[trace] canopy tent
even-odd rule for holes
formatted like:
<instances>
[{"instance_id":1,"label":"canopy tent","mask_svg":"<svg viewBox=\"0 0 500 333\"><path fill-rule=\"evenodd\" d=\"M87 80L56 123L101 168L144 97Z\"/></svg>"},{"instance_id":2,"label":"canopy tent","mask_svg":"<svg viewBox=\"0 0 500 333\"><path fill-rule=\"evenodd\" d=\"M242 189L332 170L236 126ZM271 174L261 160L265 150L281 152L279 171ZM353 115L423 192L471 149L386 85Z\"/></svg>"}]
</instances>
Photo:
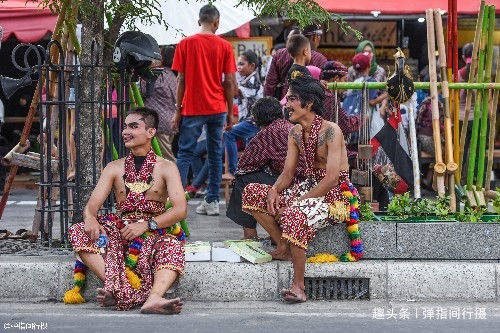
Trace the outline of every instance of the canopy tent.
<instances>
[{"instance_id":1,"label":"canopy tent","mask_svg":"<svg viewBox=\"0 0 500 333\"><path fill-rule=\"evenodd\" d=\"M42 9L38 7L39 5L38 1L14 0L6 0L0 3L0 25L3 29L3 34L2 41L4 41L13 35L21 42L35 42L43 38L47 33L52 31L57 20L57 16L51 13L50 9Z\"/></svg>"},{"instance_id":2,"label":"canopy tent","mask_svg":"<svg viewBox=\"0 0 500 333\"><path fill-rule=\"evenodd\" d=\"M431 8L440 8L447 11L448 5L448 0L365 0L349 1L327 0L316 0L317 3L330 12L342 14L365 14L372 15L372 12L380 12L381 15L401 15L422 14L424 17L426 9ZM479 11L480 0L462 0L457 2L457 11L459 15L464 14L473 15L477 15ZM487 0L487 3L496 5L497 12L500 12L500 0Z\"/></svg>"},{"instance_id":3,"label":"canopy tent","mask_svg":"<svg viewBox=\"0 0 500 333\"><path fill-rule=\"evenodd\" d=\"M169 26L168 29L161 24L145 25L140 22L136 22L137 29L154 37L160 45L177 44L182 38L198 33L200 29L198 23L199 9L207 3L191 0L162 0L160 9L163 14L163 18ZM217 34L223 34L244 25L255 17L253 11L244 5L237 6L238 0L216 0L213 3L220 12L220 25Z\"/></svg>"}]
</instances>

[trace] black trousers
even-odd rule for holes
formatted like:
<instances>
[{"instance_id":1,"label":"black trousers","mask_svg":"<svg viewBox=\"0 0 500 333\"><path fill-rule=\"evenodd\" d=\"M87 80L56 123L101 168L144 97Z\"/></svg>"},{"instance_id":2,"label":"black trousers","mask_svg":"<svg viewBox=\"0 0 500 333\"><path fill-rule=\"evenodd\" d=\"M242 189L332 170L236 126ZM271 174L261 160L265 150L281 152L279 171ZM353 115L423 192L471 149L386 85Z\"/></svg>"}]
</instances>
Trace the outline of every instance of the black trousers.
<instances>
[{"instance_id":1,"label":"black trousers","mask_svg":"<svg viewBox=\"0 0 500 333\"><path fill-rule=\"evenodd\" d=\"M243 175L236 175L232 191L226 212L226 216L236 223L245 228L256 228L257 222L253 216L242 211L242 192L247 185L251 183L258 183L272 185L276 182L278 176L274 176L262 171L258 172L255 172Z\"/></svg>"}]
</instances>

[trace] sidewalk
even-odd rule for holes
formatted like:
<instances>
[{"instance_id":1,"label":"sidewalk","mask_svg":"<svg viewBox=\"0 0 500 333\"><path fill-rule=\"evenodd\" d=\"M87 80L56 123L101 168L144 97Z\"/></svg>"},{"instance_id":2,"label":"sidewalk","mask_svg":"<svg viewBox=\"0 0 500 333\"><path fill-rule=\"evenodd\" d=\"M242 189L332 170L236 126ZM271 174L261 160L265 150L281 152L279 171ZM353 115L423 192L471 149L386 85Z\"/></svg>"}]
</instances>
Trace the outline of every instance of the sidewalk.
<instances>
[{"instance_id":1,"label":"sidewalk","mask_svg":"<svg viewBox=\"0 0 500 333\"><path fill-rule=\"evenodd\" d=\"M414 224L364 222L360 224L364 245L364 260L354 263L308 264L305 275L317 289L314 293L324 293L324 287L338 284L338 298L360 297L375 300L396 301L434 300L500 302L500 249L500 224L474 224L458 223L451 225L436 223L419 223L418 229ZM290 263L274 261L266 264L258 265L246 263L199 262L187 263L185 276L181 280L175 294L189 301L239 301L243 300L274 301L280 298L279 291L290 284L293 270ZM60 301L64 292L71 287L74 258L70 250L60 249L48 249L19 240L0 240L0 274L2 281L0 288L0 301L21 301L26 302L55 300ZM241 228L223 215L211 217L197 215L194 211L201 199L194 199L189 202L188 222L191 232L190 242L200 240L217 241L242 238ZM340 224L319 233L309 252L332 252L337 255L345 251L348 245L345 227ZM34 213L34 207L24 203L29 202L30 192L11 196L12 203L8 206L9 215L1 222L13 226L11 230L27 226L27 221L18 217ZM90 273L86 297L90 300L95 299L95 288L101 284ZM221 214L225 213L225 205L221 205ZM258 235L266 236L261 228Z\"/></svg>"}]
</instances>

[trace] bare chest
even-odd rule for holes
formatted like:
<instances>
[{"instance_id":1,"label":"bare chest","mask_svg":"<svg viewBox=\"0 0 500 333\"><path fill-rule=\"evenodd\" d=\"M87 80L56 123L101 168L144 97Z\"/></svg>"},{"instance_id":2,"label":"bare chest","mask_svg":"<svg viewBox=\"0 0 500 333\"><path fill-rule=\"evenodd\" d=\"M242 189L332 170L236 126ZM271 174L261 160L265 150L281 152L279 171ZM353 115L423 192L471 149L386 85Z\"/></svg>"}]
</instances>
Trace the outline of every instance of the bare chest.
<instances>
[{"instance_id":1,"label":"bare chest","mask_svg":"<svg viewBox=\"0 0 500 333\"><path fill-rule=\"evenodd\" d=\"M115 199L119 202L125 201L128 191L132 191L144 193L146 200L159 201L165 201L168 197L167 188L164 180L156 169L156 166L152 174L152 181L147 185L139 185L131 183L126 183L123 176L124 174L123 172L120 177L117 177L115 183L114 187Z\"/></svg>"}]
</instances>

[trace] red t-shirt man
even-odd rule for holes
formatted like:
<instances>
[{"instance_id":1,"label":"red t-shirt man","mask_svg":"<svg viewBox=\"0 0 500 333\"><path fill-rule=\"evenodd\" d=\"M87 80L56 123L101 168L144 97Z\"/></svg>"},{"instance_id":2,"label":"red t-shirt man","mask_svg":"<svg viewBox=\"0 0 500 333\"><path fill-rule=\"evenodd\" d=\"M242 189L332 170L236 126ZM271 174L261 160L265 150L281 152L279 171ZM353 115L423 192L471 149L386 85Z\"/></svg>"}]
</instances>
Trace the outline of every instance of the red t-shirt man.
<instances>
[{"instance_id":1,"label":"red t-shirt man","mask_svg":"<svg viewBox=\"0 0 500 333\"><path fill-rule=\"evenodd\" d=\"M200 33L183 39L177 46L174 57L172 69L179 72L184 73L185 81L185 90L183 99L181 112L182 116L195 116L219 114L227 111L227 107L222 80L223 74L232 73L236 72L235 58L232 46L229 42L216 35Z\"/></svg>"}]
</instances>

